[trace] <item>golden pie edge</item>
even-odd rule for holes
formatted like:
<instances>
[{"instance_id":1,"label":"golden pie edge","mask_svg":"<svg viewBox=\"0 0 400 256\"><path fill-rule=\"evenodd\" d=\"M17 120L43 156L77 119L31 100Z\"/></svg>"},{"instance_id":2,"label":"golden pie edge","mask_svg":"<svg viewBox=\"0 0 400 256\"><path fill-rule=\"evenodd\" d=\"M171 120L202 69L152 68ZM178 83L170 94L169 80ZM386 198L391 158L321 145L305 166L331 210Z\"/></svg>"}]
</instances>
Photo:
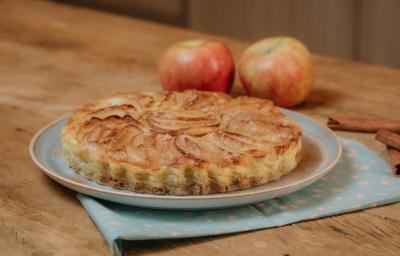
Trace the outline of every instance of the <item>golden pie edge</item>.
<instances>
[{"instance_id":1,"label":"golden pie edge","mask_svg":"<svg viewBox=\"0 0 400 256\"><path fill-rule=\"evenodd\" d=\"M237 165L222 167L212 163L197 164L195 160L189 161L184 165L178 167L164 166L157 170L150 170L141 168L127 163L105 162L94 154L80 154L79 146L69 143L67 139L63 138L63 142L64 156L71 167L80 175L88 179L104 185L109 185L115 188L129 190L144 193L160 194L183 195L202 195L216 193L221 193L245 189L277 180L294 170L301 158L301 135L296 140L291 142L287 148L275 154L270 154L262 158L255 158L251 161Z\"/></svg>"}]
</instances>

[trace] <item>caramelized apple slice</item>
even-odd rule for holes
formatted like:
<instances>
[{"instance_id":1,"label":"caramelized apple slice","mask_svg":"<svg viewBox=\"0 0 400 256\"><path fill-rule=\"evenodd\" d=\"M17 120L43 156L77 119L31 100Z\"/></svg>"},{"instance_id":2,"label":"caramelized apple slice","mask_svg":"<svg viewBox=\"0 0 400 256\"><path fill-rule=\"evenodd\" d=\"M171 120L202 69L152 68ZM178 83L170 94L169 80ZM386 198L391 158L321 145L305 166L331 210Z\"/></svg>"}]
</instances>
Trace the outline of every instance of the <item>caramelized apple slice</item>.
<instances>
[{"instance_id":1,"label":"caramelized apple slice","mask_svg":"<svg viewBox=\"0 0 400 256\"><path fill-rule=\"evenodd\" d=\"M111 116L104 119L103 120L95 117L92 117L88 122L87 120L83 126L78 130L77 135L78 140L84 140L91 143L95 143L99 144L106 143L110 141L116 137L121 131L126 126L132 125L142 130L137 124L141 124L139 122L133 119L129 116L125 116L121 118L117 116Z\"/></svg>"},{"instance_id":2,"label":"caramelized apple slice","mask_svg":"<svg viewBox=\"0 0 400 256\"><path fill-rule=\"evenodd\" d=\"M150 160L147 153L147 145L151 145L154 144L154 139L152 134L149 134L141 133L136 136L134 136L124 147L125 152L126 150L127 157L126 161L132 163L136 164L140 166L149 166L150 164Z\"/></svg>"},{"instance_id":3,"label":"caramelized apple slice","mask_svg":"<svg viewBox=\"0 0 400 256\"><path fill-rule=\"evenodd\" d=\"M155 119L163 119L167 120L172 119L187 121L193 121L200 120L209 119L213 118L213 114L196 111L190 111L182 110L180 111L164 111L150 112L148 116Z\"/></svg>"},{"instance_id":4,"label":"caramelized apple slice","mask_svg":"<svg viewBox=\"0 0 400 256\"><path fill-rule=\"evenodd\" d=\"M205 112L217 109L223 107L225 103L231 100L231 98L225 94L221 93L216 93L212 94L201 92L194 90L188 90L182 93L168 92L162 101L159 105L159 109L174 110L193 110L198 111Z\"/></svg>"},{"instance_id":5,"label":"caramelized apple slice","mask_svg":"<svg viewBox=\"0 0 400 256\"><path fill-rule=\"evenodd\" d=\"M134 136L132 132L132 137L126 137L128 141L121 147L117 149L112 150L110 154L114 160L121 160L121 155L123 158L123 160L142 166L151 166L156 169L163 165L167 165L171 164L175 162L180 158L181 154L177 149L174 144L174 138L167 134L140 133L135 135Z\"/></svg>"},{"instance_id":6,"label":"caramelized apple slice","mask_svg":"<svg viewBox=\"0 0 400 256\"><path fill-rule=\"evenodd\" d=\"M181 156L181 154L174 144L174 137L168 134L156 134L155 137L155 145L154 147L150 147L148 151L149 158L153 163L157 163L159 165L169 165L176 162Z\"/></svg>"},{"instance_id":7,"label":"caramelized apple slice","mask_svg":"<svg viewBox=\"0 0 400 256\"><path fill-rule=\"evenodd\" d=\"M221 126L221 130L233 134L237 134L245 137L249 137L256 141L278 142L287 137L292 133L295 124L288 120L276 119L272 119L260 113L254 112L237 112L233 113L225 114L222 119Z\"/></svg>"},{"instance_id":8,"label":"caramelized apple slice","mask_svg":"<svg viewBox=\"0 0 400 256\"><path fill-rule=\"evenodd\" d=\"M195 137L185 134L181 133L176 136L175 140L175 144L183 154L189 156L193 158L211 162L221 165L225 165L231 162L232 157L233 153L211 143L208 140L206 136L199 137Z\"/></svg>"},{"instance_id":9,"label":"caramelized apple slice","mask_svg":"<svg viewBox=\"0 0 400 256\"><path fill-rule=\"evenodd\" d=\"M183 133L194 136L202 136L207 134L216 132L217 131L217 127L215 126L212 126L208 127L192 127L185 129L182 130Z\"/></svg>"},{"instance_id":10,"label":"caramelized apple slice","mask_svg":"<svg viewBox=\"0 0 400 256\"><path fill-rule=\"evenodd\" d=\"M186 91L182 93L168 92L167 92L164 98L160 103L158 107L158 109L179 110L185 109L186 108L193 104L198 98L198 94L197 93L193 93L190 91Z\"/></svg>"},{"instance_id":11,"label":"caramelized apple slice","mask_svg":"<svg viewBox=\"0 0 400 256\"><path fill-rule=\"evenodd\" d=\"M140 127L139 127L133 124L129 124L124 127L118 135L114 137L110 144L110 150L118 149L123 147L127 144L136 136L144 132L143 131Z\"/></svg>"},{"instance_id":12,"label":"caramelized apple slice","mask_svg":"<svg viewBox=\"0 0 400 256\"><path fill-rule=\"evenodd\" d=\"M222 132L212 132L214 133L209 133L205 136L207 136L207 140L214 145L222 148L226 151L227 151L235 153L242 153L247 151L266 147L261 144L260 144L255 141L250 139L250 138L239 135L226 133Z\"/></svg>"},{"instance_id":13,"label":"caramelized apple slice","mask_svg":"<svg viewBox=\"0 0 400 256\"><path fill-rule=\"evenodd\" d=\"M124 105L107 107L99 110L94 111L91 113L92 117L102 119L104 119L111 116L116 116L120 117L129 116L136 119L140 117L140 114L135 106L126 104Z\"/></svg>"},{"instance_id":14,"label":"caramelized apple slice","mask_svg":"<svg viewBox=\"0 0 400 256\"><path fill-rule=\"evenodd\" d=\"M176 132L180 130L192 128L197 127L197 128L206 127L216 126L220 123L217 119L213 118L206 114L200 113L185 114L185 113L181 114L173 113L150 113L147 117L147 119L149 126L156 130L160 132Z\"/></svg>"}]
</instances>

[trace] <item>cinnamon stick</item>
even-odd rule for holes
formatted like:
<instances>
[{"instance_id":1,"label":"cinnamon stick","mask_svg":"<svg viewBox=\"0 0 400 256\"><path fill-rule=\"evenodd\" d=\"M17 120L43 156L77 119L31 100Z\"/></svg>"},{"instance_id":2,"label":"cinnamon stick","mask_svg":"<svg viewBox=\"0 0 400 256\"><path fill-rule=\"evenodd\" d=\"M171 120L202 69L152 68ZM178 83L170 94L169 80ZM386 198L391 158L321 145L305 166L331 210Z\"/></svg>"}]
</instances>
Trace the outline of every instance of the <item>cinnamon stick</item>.
<instances>
[{"instance_id":1,"label":"cinnamon stick","mask_svg":"<svg viewBox=\"0 0 400 256\"><path fill-rule=\"evenodd\" d=\"M342 115L338 115L329 117L327 124L331 129L336 130L352 131L365 132L376 132L380 129L387 129L391 130L395 132L400 132L400 120L375 119L363 118L358 118L347 116Z\"/></svg>"},{"instance_id":2,"label":"cinnamon stick","mask_svg":"<svg viewBox=\"0 0 400 256\"><path fill-rule=\"evenodd\" d=\"M391 168L394 175L399 176L400 176L400 151L396 149L389 147L387 147L388 156L391 164Z\"/></svg>"},{"instance_id":3,"label":"cinnamon stick","mask_svg":"<svg viewBox=\"0 0 400 256\"><path fill-rule=\"evenodd\" d=\"M390 147L400 150L400 135L387 129L380 129L376 134L375 139L385 144Z\"/></svg>"}]
</instances>

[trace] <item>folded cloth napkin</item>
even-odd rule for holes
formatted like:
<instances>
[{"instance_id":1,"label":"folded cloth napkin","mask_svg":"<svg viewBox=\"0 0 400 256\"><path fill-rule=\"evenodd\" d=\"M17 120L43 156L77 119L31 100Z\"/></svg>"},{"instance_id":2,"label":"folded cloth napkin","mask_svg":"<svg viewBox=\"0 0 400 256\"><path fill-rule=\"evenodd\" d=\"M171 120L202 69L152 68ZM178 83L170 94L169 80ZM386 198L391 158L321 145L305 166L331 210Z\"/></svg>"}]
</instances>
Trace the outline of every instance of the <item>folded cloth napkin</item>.
<instances>
[{"instance_id":1,"label":"folded cloth napkin","mask_svg":"<svg viewBox=\"0 0 400 256\"><path fill-rule=\"evenodd\" d=\"M344 151L341 159L335 168L327 175L303 190L278 198L250 205L227 209L203 211L174 211L146 209L123 205L92 198L81 194L77 196L108 242L113 254L118 255L123 254L123 240L143 240L194 237L232 233L280 226L296 222L318 218L377 206L400 201L400 179L395 178L391 173L389 165L369 149L357 141L348 139L341 139Z\"/></svg>"}]
</instances>

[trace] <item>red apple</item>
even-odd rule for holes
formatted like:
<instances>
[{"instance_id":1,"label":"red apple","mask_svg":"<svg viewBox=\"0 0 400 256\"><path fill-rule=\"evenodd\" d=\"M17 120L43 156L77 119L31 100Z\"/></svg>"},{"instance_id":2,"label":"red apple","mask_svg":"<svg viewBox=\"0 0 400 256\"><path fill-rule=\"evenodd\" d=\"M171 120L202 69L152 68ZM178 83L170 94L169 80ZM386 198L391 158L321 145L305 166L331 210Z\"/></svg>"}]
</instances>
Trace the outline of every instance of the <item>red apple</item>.
<instances>
[{"instance_id":1,"label":"red apple","mask_svg":"<svg viewBox=\"0 0 400 256\"><path fill-rule=\"evenodd\" d=\"M169 47L165 52L161 58L159 68L159 73L162 85L165 90L178 91L183 91L187 89L194 89L206 91L218 91L227 92L231 89L235 70L233 57L228 47L223 43L218 41L198 39L180 42Z\"/></svg>"},{"instance_id":2,"label":"red apple","mask_svg":"<svg viewBox=\"0 0 400 256\"><path fill-rule=\"evenodd\" d=\"M309 94L315 80L314 65L311 54L305 46L299 41L290 37L274 37L261 40L255 43L245 50L240 60L239 67L239 75L244 88L249 95L273 100L275 104L285 107L290 107L301 103Z\"/></svg>"}]
</instances>

